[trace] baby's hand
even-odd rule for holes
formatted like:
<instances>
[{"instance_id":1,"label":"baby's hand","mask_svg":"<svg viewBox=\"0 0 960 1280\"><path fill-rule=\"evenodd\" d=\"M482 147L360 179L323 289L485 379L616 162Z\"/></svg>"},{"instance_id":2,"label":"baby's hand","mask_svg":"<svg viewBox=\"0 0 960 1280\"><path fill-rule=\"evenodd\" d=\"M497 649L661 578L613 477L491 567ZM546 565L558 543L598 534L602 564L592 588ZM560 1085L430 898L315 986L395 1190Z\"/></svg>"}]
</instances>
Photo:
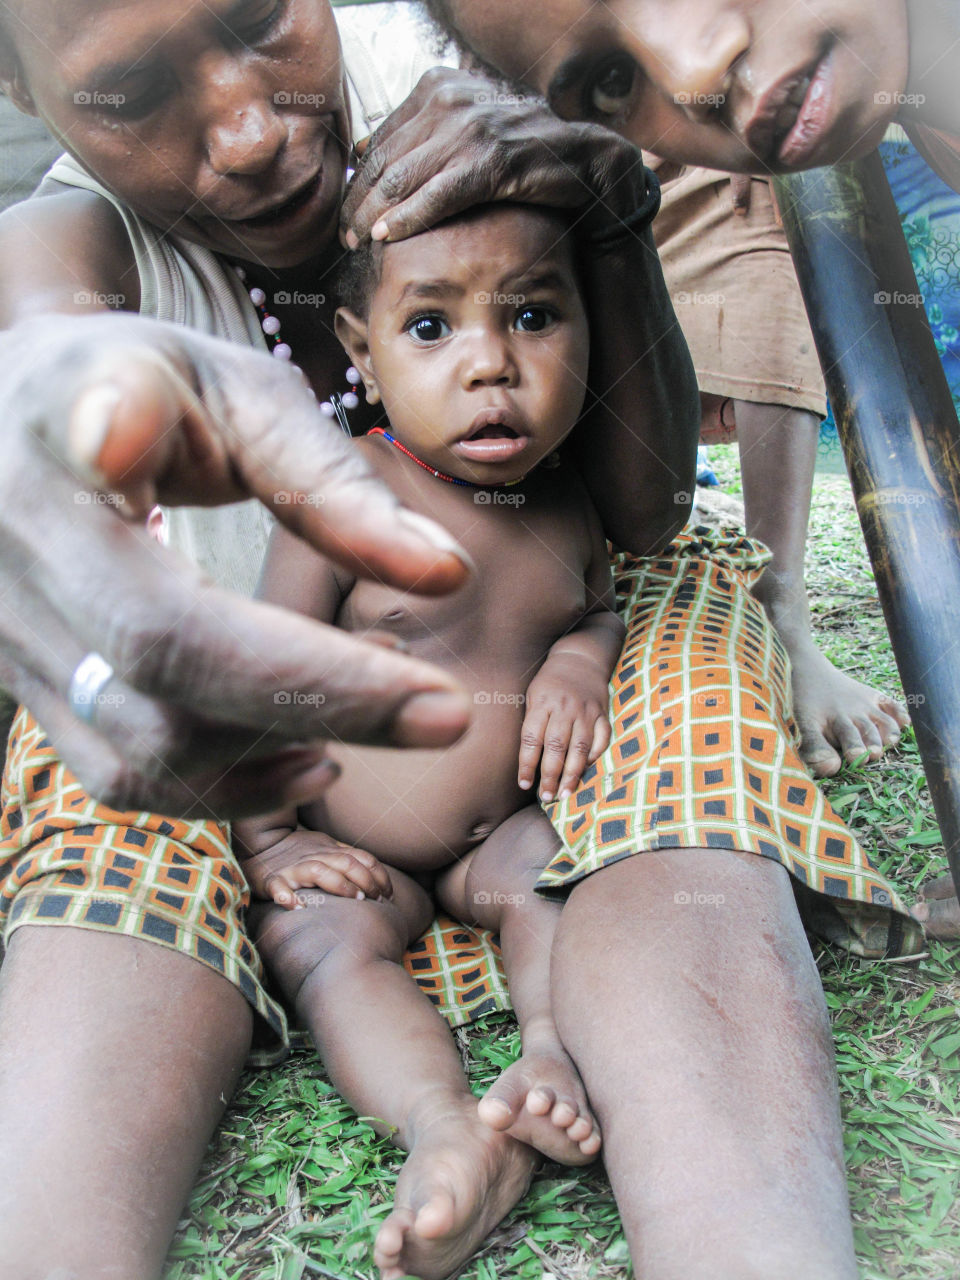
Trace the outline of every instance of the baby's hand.
<instances>
[{"instance_id":1,"label":"baby's hand","mask_svg":"<svg viewBox=\"0 0 960 1280\"><path fill-rule=\"evenodd\" d=\"M306 905L297 892L302 889L317 889L334 896L377 900L391 897L393 891L388 869L369 852L340 843L324 833L299 829L269 849L243 861L243 869L254 896L272 901L291 910Z\"/></svg>"},{"instance_id":2,"label":"baby's hand","mask_svg":"<svg viewBox=\"0 0 960 1280\"><path fill-rule=\"evenodd\" d=\"M596 760L608 746L612 734L608 718L608 682L596 666L575 655L556 655L549 658L528 688L525 715L521 735L519 782L520 788L529 789L534 785L538 761L540 765L540 799L546 801L566 797L575 789L586 766Z\"/></svg>"}]
</instances>

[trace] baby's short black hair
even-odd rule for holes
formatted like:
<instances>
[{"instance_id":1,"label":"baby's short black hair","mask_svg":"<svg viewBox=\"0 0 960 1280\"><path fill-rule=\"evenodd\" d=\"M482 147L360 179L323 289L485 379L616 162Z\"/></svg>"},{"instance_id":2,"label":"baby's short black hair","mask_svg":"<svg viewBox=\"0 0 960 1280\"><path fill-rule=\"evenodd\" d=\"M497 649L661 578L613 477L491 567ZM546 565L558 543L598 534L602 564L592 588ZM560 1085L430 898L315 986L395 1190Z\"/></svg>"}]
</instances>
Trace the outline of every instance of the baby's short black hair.
<instances>
[{"instance_id":1,"label":"baby's short black hair","mask_svg":"<svg viewBox=\"0 0 960 1280\"><path fill-rule=\"evenodd\" d=\"M371 301L381 279L383 254L386 248L385 243L368 241L345 256L336 278L336 293L340 305L352 311L362 320L367 321ZM570 211L537 206L520 206L530 208L568 224L569 229L565 234L570 236L574 274L579 289L583 294L586 274L583 246L574 229L574 222ZM474 206L435 225L430 231L504 206L498 203Z\"/></svg>"},{"instance_id":2,"label":"baby's short black hair","mask_svg":"<svg viewBox=\"0 0 960 1280\"><path fill-rule=\"evenodd\" d=\"M380 242L367 241L344 258L336 279L336 293L340 305L348 309L365 321L368 317L369 305L381 278L384 247Z\"/></svg>"}]
</instances>

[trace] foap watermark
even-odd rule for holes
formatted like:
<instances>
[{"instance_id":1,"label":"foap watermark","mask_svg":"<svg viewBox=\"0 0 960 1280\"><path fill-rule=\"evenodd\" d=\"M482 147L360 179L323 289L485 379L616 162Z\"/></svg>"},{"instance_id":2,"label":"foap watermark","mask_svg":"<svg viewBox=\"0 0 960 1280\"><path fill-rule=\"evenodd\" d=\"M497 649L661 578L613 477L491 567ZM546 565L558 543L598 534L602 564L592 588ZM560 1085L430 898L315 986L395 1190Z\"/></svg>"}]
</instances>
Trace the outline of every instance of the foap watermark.
<instances>
[{"instance_id":1,"label":"foap watermark","mask_svg":"<svg viewBox=\"0 0 960 1280\"><path fill-rule=\"evenodd\" d=\"M928 499L926 494L909 491L897 491L893 492L880 492L875 495L876 506L920 506L925 505Z\"/></svg>"},{"instance_id":2,"label":"foap watermark","mask_svg":"<svg viewBox=\"0 0 960 1280\"><path fill-rule=\"evenodd\" d=\"M98 91L81 91L74 93L74 105L117 108L124 105L127 100L126 95L118 93L106 93Z\"/></svg>"},{"instance_id":3,"label":"foap watermark","mask_svg":"<svg viewBox=\"0 0 960 1280\"><path fill-rule=\"evenodd\" d=\"M126 302L126 296L120 293L106 293L99 291L80 290L74 293L73 298L74 304L80 306L105 306L115 310L124 306Z\"/></svg>"},{"instance_id":4,"label":"foap watermark","mask_svg":"<svg viewBox=\"0 0 960 1280\"><path fill-rule=\"evenodd\" d=\"M475 305L523 306L526 301L525 295L512 293L478 291L474 296Z\"/></svg>"},{"instance_id":5,"label":"foap watermark","mask_svg":"<svg viewBox=\"0 0 960 1280\"><path fill-rule=\"evenodd\" d=\"M918 93L905 93L901 91L880 91L874 94L874 104L881 105L912 106L917 107L922 106L926 101L926 95Z\"/></svg>"},{"instance_id":6,"label":"foap watermark","mask_svg":"<svg viewBox=\"0 0 960 1280\"><path fill-rule=\"evenodd\" d=\"M721 893L710 893L679 891L674 895L674 901L676 905L721 906L725 903L725 896Z\"/></svg>"},{"instance_id":7,"label":"foap watermark","mask_svg":"<svg viewBox=\"0 0 960 1280\"><path fill-rule=\"evenodd\" d=\"M126 499L124 495L115 493L97 491L79 490L74 493L74 502L78 505L107 506L119 507L125 505Z\"/></svg>"},{"instance_id":8,"label":"foap watermark","mask_svg":"<svg viewBox=\"0 0 960 1280\"><path fill-rule=\"evenodd\" d=\"M517 906L526 903L526 895L519 893L504 893L500 891L479 891L472 896L475 905Z\"/></svg>"},{"instance_id":9,"label":"foap watermark","mask_svg":"<svg viewBox=\"0 0 960 1280\"><path fill-rule=\"evenodd\" d=\"M317 107L325 105L327 97L323 94L307 93L296 91L289 91L281 90L274 93L273 98L274 104L282 106L298 106Z\"/></svg>"},{"instance_id":10,"label":"foap watermark","mask_svg":"<svg viewBox=\"0 0 960 1280\"><path fill-rule=\"evenodd\" d=\"M726 100L726 95L722 93L707 93L682 91L675 94L673 99L676 104L682 106L705 106L716 109L724 104Z\"/></svg>"},{"instance_id":11,"label":"foap watermark","mask_svg":"<svg viewBox=\"0 0 960 1280\"><path fill-rule=\"evenodd\" d=\"M326 302L326 296L321 293L314 293L279 291L273 295L273 302L276 307L291 306L319 308L324 306Z\"/></svg>"},{"instance_id":12,"label":"foap watermark","mask_svg":"<svg viewBox=\"0 0 960 1280\"><path fill-rule=\"evenodd\" d=\"M319 693L296 690L279 690L274 695L274 704L280 706L309 706L316 707L324 705L326 700L325 695Z\"/></svg>"},{"instance_id":13,"label":"foap watermark","mask_svg":"<svg viewBox=\"0 0 960 1280\"><path fill-rule=\"evenodd\" d=\"M925 695L921 694L909 694L905 696L905 701L908 706L923 706L927 700Z\"/></svg>"},{"instance_id":14,"label":"foap watermark","mask_svg":"<svg viewBox=\"0 0 960 1280\"><path fill-rule=\"evenodd\" d=\"M923 293L908 293L900 291L891 292L882 290L876 292L874 296L874 304L879 305L898 305L923 306L925 301Z\"/></svg>"},{"instance_id":15,"label":"foap watermark","mask_svg":"<svg viewBox=\"0 0 960 1280\"><path fill-rule=\"evenodd\" d=\"M524 494L508 491L480 489L474 495L474 503L478 505L505 505L519 507L525 504L526 499Z\"/></svg>"},{"instance_id":16,"label":"foap watermark","mask_svg":"<svg viewBox=\"0 0 960 1280\"><path fill-rule=\"evenodd\" d=\"M327 896L320 892L307 888L297 888L292 895L295 907L300 908L314 908L321 907L327 902Z\"/></svg>"},{"instance_id":17,"label":"foap watermark","mask_svg":"<svg viewBox=\"0 0 960 1280\"><path fill-rule=\"evenodd\" d=\"M512 706L524 706L526 702L526 695L522 693L500 691L496 690L492 691L477 691L474 695L474 704L479 705Z\"/></svg>"},{"instance_id":18,"label":"foap watermark","mask_svg":"<svg viewBox=\"0 0 960 1280\"><path fill-rule=\"evenodd\" d=\"M696 291L692 292L684 291L678 291L673 297L674 306L698 305L721 306L725 304L726 299L724 294L720 292L704 292Z\"/></svg>"},{"instance_id":19,"label":"foap watermark","mask_svg":"<svg viewBox=\"0 0 960 1280\"><path fill-rule=\"evenodd\" d=\"M673 503L676 505L691 505L693 501L693 493L688 491L676 491L673 496Z\"/></svg>"},{"instance_id":20,"label":"foap watermark","mask_svg":"<svg viewBox=\"0 0 960 1280\"><path fill-rule=\"evenodd\" d=\"M699 690L690 697L691 706L695 709L715 709L725 707L729 705L728 697L723 690L719 689L707 689Z\"/></svg>"},{"instance_id":21,"label":"foap watermark","mask_svg":"<svg viewBox=\"0 0 960 1280\"><path fill-rule=\"evenodd\" d=\"M322 506L326 502L323 494L301 491L276 491L273 496L274 502L279 505L304 506Z\"/></svg>"},{"instance_id":22,"label":"foap watermark","mask_svg":"<svg viewBox=\"0 0 960 1280\"><path fill-rule=\"evenodd\" d=\"M520 93L505 91L482 91L474 95L475 105L483 105L515 107L524 105L532 100L530 96Z\"/></svg>"}]
</instances>

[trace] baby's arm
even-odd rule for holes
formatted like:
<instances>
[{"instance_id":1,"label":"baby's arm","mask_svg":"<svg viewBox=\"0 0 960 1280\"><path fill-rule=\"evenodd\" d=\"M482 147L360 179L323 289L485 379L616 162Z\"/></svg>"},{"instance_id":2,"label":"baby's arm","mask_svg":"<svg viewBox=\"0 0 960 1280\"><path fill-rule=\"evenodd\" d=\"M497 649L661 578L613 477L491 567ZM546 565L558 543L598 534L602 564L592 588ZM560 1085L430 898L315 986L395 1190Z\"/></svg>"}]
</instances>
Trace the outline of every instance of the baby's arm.
<instances>
[{"instance_id":1,"label":"baby's arm","mask_svg":"<svg viewBox=\"0 0 960 1280\"><path fill-rule=\"evenodd\" d=\"M611 732L608 716L608 685L624 641L625 627L615 611L615 593L606 544L597 515L590 509L591 557L586 575L587 609L577 626L553 643L543 664L528 687L519 761L519 786L525 790L533 787L539 761L541 777L540 797L546 801L572 793L586 766L596 760L609 744Z\"/></svg>"},{"instance_id":2,"label":"baby's arm","mask_svg":"<svg viewBox=\"0 0 960 1280\"><path fill-rule=\"evenodd\" d=\"M300 889L314 888L335 896L381 898L393 894L388 871L373 855L340 842L322 832L300 827L296 805L291 805L270 814L234 823L232 831L234 846L253 895L292 909L305 904ZM278 526L272 533L257 594L260 599L294 609L322 622L333 622L352 582L336 572L330 563L284 529ZM287 700L297 696L297 689L286 690Z\"/></svg>"}]
</instances>

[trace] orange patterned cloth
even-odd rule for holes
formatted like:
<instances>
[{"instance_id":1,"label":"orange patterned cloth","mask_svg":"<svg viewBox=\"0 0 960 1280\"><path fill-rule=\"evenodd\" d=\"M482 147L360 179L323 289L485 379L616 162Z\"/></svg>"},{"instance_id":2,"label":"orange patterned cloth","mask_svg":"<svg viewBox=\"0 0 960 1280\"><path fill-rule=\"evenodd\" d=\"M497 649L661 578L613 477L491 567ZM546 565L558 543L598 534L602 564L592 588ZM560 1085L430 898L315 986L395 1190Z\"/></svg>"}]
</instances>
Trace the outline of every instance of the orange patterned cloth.
<instances>
[{"instance_id":1,"label":"orange patterned cloth","mask_svg":"<svg viewBox=\"0 0 960 1280\"><path fill-rule=\"evenodd\" d=\"M642 851L673 848L728 848L777 860L790 873L807 929L866 958L922 951L922 933L887 880L876 869L817 787L797 753L798 734L792 717L788 658L751 589L771 556L761 543L700 528L685 531L663 556L639 560L622 556L615 568L618 608L627 625L627 640L611 685L612 744L585 773L577 793L547 810L564 846L542 875L538 888L556 895L603 866Z\"/></svg>"}]
</instances>

